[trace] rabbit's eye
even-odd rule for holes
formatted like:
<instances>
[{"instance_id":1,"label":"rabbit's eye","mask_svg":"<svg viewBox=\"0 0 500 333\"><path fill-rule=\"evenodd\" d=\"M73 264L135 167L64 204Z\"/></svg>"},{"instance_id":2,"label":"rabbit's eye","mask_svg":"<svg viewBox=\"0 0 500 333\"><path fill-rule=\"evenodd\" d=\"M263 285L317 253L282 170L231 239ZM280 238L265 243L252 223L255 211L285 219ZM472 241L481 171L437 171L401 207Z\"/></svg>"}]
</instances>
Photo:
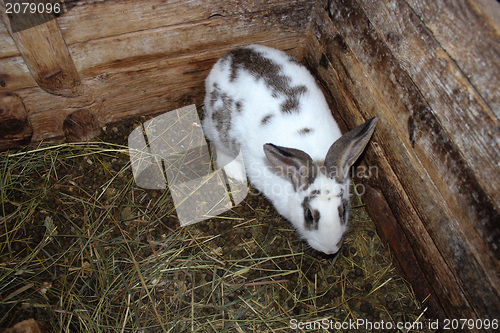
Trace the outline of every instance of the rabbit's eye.
<instances>
[{"instance_id":1,"label":"rabbit's eye","mask_svg":"<svg viewBox=\"0 0 500 333\"><path fill-rule=\"evenodd\" d=\"M306 210L305 218L306 216L306 221L308 221L310 223L314 222L313 221L313 216L311 211L308 207Z\"/></svg>"},{"instance_id":2,"label":"rabbit's eye","mask_svg":"<svg viewBox=\"0 0 500 333\"><path fill-rule=\"evenodd\" d=\"M320 214L319 211L315 210L311 210L310 208L305 208L304 212L305 224L306 229L311 230L317 230L318 228L318 223L320 218Z\"/></svg>"}]
</instances>

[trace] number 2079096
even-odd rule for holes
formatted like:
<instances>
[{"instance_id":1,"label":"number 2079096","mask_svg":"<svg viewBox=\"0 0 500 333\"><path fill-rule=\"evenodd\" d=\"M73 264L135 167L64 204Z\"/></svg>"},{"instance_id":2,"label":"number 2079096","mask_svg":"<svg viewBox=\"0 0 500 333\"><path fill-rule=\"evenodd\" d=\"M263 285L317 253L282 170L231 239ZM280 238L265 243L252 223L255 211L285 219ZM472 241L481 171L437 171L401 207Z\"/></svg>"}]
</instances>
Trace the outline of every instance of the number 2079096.
<instances>
[{"instance_id":1,"label":"number 2079096","mask_svg":"<svg viewBox=\"0 0 500 333\"><path fill-rule=\"evenodd\" d=\"M27 2L17 3L5 2L5 14L24 14L29 13L33 14L38 13L40 14L45 13L49 13L49 14L53 13L57 14L61 12L61 3L41 3Z\"/></svg>"}]
</instances>

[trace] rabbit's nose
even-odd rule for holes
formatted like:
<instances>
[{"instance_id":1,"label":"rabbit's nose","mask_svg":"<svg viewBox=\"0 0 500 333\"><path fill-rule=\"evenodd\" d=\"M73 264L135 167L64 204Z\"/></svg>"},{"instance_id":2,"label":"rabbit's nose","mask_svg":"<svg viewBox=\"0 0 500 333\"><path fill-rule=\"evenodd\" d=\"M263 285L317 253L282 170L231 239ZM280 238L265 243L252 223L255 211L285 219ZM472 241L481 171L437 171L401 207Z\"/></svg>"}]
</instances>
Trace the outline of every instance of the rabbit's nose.
<instances>
[{"instance_id":1,"label":"rabbit's nose","mask_svg":"<svg viewBox=\"0 0 500 333\"><path fill-rule=\"evenodd\" d=\"M325 252L325 254L330 255L335 255L338 251L339 249L338 248L334 250L329 250Z\"/></svg>"},{"instance_id":2,"label":"rabbit's nose","mask_svg":"<svg viewBox=\"0 0 500 333\"><path fill-rule=\"evenodd\" d=\"M335 254L339 251L342 244L342 241L338 243L336 247L332 248L325 252L325 254L329 255L333 255Z\"/></svg>"}]
</instances>

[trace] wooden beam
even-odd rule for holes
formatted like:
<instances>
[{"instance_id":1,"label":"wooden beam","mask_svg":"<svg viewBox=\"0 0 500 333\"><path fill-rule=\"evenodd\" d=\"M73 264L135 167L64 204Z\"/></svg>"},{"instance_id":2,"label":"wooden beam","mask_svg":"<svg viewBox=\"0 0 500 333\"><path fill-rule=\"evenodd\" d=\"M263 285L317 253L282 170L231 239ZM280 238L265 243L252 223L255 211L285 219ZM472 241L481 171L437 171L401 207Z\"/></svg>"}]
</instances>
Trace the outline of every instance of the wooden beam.
<instances>
[{"instance_id":1,"label":"wooden beam","mask_svg":"<svg viewBox=\"0 0 500 333\"><path fill-rule=\"evenodd\" d=\"M433 46L435 50L439 45L427 44L430 39L424 26L399 12L395 18L376 19L372 17L390 12L382 0L376 5L366 1L343 1L331 0L329 12L320 11L311 27L312 40L316 40L323 54L316 54L317 73L333 93L342 116L351 127L374 115L380 117L372 144L381 147L375 155L368 150L366 157L384 172L379 181L383 194L414 249L416 258L449 317L480 318L485 315L491 316L499 309L498 272L499 267L495 252L498 212L492 202L493 194L485 189L469 164L480 160L490 164L489 170L494 171L495 158L488 162L480 150L472 153L469 146L462 146L456 143L457 130L451 134L446 126L463 126L462 117L470 117L469 110L454 115L450 113L443 116L441 108L451 106L434 104L447 98L458 98L461 93L449 97L446 86L465 83L465 96L473 108L479 107L483 116L470 122L474 128L487 128L493 134L497 129L493 123L484 122L484 116L492 114L470 86L458 78L460 71L453 70L453 60L442 53L440 57L426 58L425 49ZM391 48L386 41L387 32L381 35L383 28L372 23L379 19L386 25L399 21L401 31L393 26L394 36L401 36L401 44L421 48L417 58L413 49L414 63L424 57L430 65L421 67L418 73L406 70L410 65L398 58L401 54ZM421 87L436 77L434 61L449 64L436 73L449 75L447 85L435 85L422 95ZM460 130L462 137L478 146L491 150L485 155L490 156L492 147L486 143L490 136ZM493 232L492 244L480 235L482 229L487 236L489 231ZM456 184L462 184L470 193L457 193ZM472 162L462 157L468 154L475 157ZM410 117L419 114L418 124ZM486 177L491 181L500 177ZM364 8L373 6L371 12Z\"/></svg>"},{"instance_id":2,"label":"wooden beam","mask_svg":"<svg viewBox=\"0 0 500 333\"><path fill-rule=\"evenodd\" d=\"M142 0L110 0L104 1L84 0L58 19L64 37L68 44L82 43L103 38L124 36L129 33L145 31L143 32L154 33L156 29L177 29L188 28L197 23L208 25L211 20L220 19L216 22L233 22L239 19L251 25L262 23L266 25L279 24L286 21L294 30L299 22L303 24L302 31L305 29L306 23L288 15L293 13L297 14L301 13L308 18L315 1L303 0L254 0L250 1L232 0L191 1L181 0L150 0L146 3ZM184 38L184 44L190 44L197 41L195 37L202 37L194 33L190 38ZM220 24L221 31L226 27L227 32L233 31L225 24ZM257 19L252 23L244 18L249 16ZM277 11L285 14L281 18L274 16ZM162 41L168 42L167 35ZM310 10L303 11L303 7ZM205 36L209 35L209 30Z\"/></svg>"},{"instance_id":3,"label":"wooden beam","mask_svg":"<svg viewBox=\"0 0 500 333\"><path fill-rule=\"evenodd\" d=\"M33 78L40 87L50 93L70 97L76 96L81 94L83 90L79 76L71 57L56 20L49 21L18 32L14 32L11 25L11 21L3 9L0 15L5 26L9 32ZM35 18L41 14L32 14Z\"/></svg>"}]
</instances>

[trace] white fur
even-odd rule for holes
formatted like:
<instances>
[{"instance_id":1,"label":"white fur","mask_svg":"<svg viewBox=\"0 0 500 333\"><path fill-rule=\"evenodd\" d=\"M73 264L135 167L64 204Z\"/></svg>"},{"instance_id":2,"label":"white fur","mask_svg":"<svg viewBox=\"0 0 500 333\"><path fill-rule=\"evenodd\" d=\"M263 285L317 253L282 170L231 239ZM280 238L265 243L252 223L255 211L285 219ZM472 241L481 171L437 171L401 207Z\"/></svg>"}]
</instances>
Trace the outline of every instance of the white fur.
<instances>
[{"instance_id":1,"label":"white fur","mask_svg":"<svg viewBox=\"0 0 500 333\"><path fill-rule=\"evenodd\" d=\"M309 154L314 161L324 160L329 148L342 135L334 119L321 90L312 76L305 67L291 60L289 55L279 50L253 44L250 48L258 52L263 56L282 66L282 73L292 79L291 86L303 85L307 87L307 92L300 96L300 113L281 113L280 106L284 99L273 97L263 79L253 76L249 72L240 70L236 79L230 83L231 68L230 63L219 60L214 66L206 80L205 114L203 125L205 134L217 150L219 168L225 165L239 153L224 145L220 138L216 125L212 119L211 94L214 83L218 84L221 90L233 100L241 103L241 112L232 111L230 137L235 139L238 144L244 161L244 167L240 160L231 162L225 170L229 176L241 180L246 171L249 181L271 201L279 213L291 221L301 237L307 240L311 247L328 254L337 252L346 227L340 224L338 209L340 202L339 190L341 187L346 194L349 190L349 180L340 185L334 180L322 175L316 178L315 182L305 191L295 192L289 179L277 175L275 169L269 164L263 150L263 144L270 143L281 146L299 149ZM319 196L310 201L310 205L317 209L321 215L318 230L306 230L304 226L304 214L301 204L306 196L315 190L320 190L324 193L329 190L330 194ZM262 118L272 112L274 115L264 127L261 123ZM305 127L315 130L307 135L302 135L297 132Z\"/></svg>"}]
</instances>

